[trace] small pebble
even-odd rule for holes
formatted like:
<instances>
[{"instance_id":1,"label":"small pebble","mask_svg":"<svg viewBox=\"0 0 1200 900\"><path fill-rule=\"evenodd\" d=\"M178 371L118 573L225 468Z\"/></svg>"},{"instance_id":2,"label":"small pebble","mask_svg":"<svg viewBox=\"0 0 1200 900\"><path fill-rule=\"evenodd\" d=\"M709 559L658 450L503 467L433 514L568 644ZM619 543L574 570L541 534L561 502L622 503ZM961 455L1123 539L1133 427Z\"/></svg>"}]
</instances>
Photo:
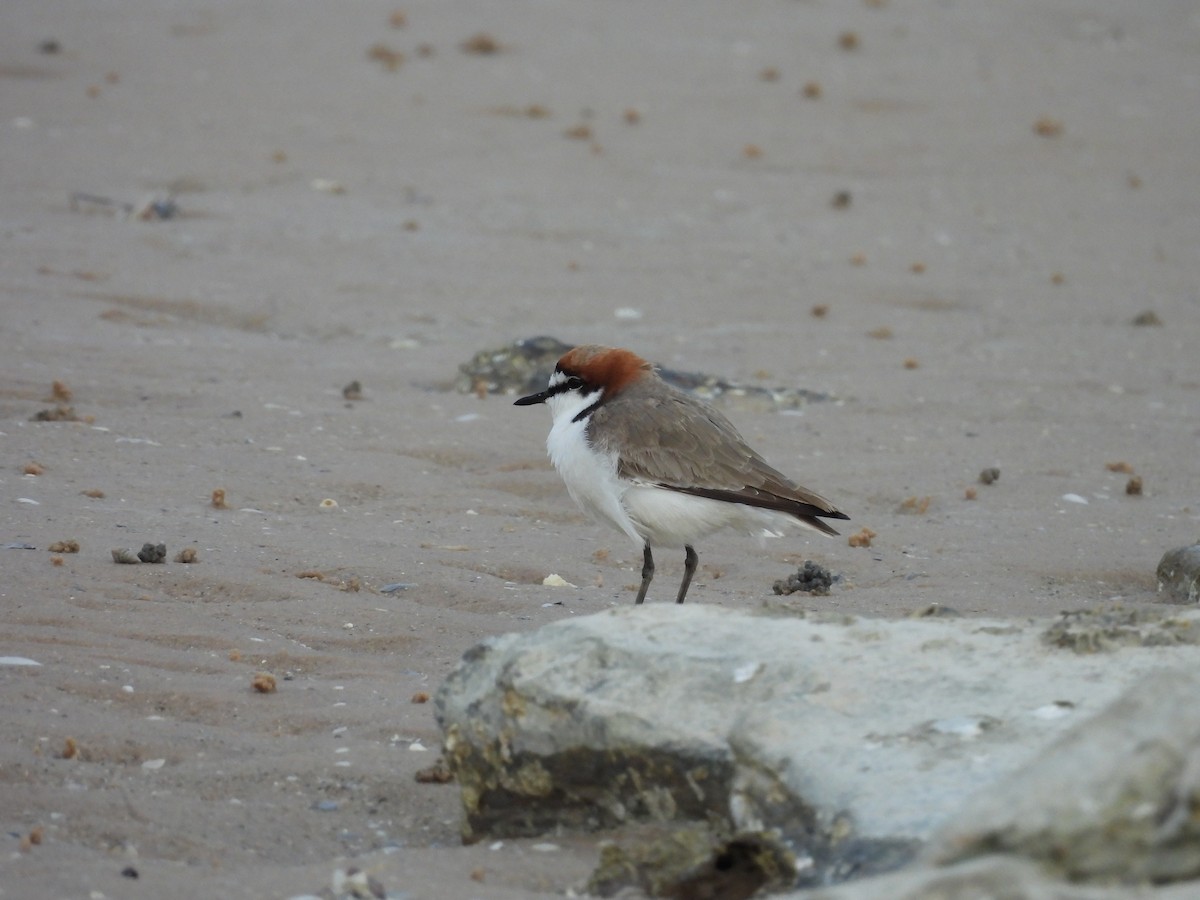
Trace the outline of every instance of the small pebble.
<instances>
[{"instance_id":1,"label":"small pebble","mask_svg":"<svg viewBox=\"0 0 1200 900\"><path fill-rule=\"evenodd\" d=\"M257 672L252 679L252 687L256 692L265 694L274 693L277 687L275 678L272 674L265 672Z\"/></svg>"},{"instance_id":2,"label":"small pebble","mask_svg":"<svg viewBox=\"0 0 1200 900\"><path fill-rule=\"evenodd\" d=\"M986 485L990 485L997 481L1000 476L1000 472L999 468L993 467L982 469L979 475L979 483Z\"/></svg>"},{"instance_id":3,"label":"small pebble","mask_svg":"<svg viewBox=\"0 0 1200 900\"><path fill-rule=\"evenodd\" d=\"M138 555L132 550L128 548L120 548L111 550L113 561L120 564L136 564L140 562Z\"/></svg>"}]
</instances>

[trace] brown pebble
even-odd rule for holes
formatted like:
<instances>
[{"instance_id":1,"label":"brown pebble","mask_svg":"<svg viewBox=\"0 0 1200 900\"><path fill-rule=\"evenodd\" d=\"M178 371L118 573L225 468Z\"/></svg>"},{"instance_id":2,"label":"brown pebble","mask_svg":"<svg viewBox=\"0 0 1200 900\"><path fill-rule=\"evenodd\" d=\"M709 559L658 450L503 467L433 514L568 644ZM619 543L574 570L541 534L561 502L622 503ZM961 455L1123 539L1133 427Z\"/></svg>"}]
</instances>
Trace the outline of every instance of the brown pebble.
<instances>
[{"instance_id":1,"label":"brown pebble","mask_svg":"<svg viewBox=\"0 0 1200 900\"><path fill-rule=\"evenodd\" d=\"M414 780L419 783L432 784L444 784L452 782L455 778L443 759L439 759L435 764L417 771L414 776Z\"/></svg>"},{"instance_id":2,"label":"brown pebble","mask_svg":"<svg viewBox=\"0 0 1200 900\"><path fill-rule=\"evenodd\" d=\"M229 508L226 502L226 491L222 488L217 488L212 491L211 498L211 506L216 509L227 509Z\"/></svg>"},{"instance_id":3,"label":"brown pebble","mask_svg":"<svg viewBox=\"0 0 1200 900\"><path fill-rule=\"evenodd\" d=\"M882 326L868 331L868 336L874 339L881 340L891 339L893 336L893 332L891 328L886 326Z\"/></svg>"},{"instance_id":4,"label":"brown pebble","mask_svg":"<svg viewBox=\"0 0 1200 900\"><path fill-rule=\"evenodd\" d=\"M38 476L44 474L45 468L34 460L25 465L23 471L25 475Z\"/></svg>"},{"instance_id":5,"label":"brown pebble","mask_svg":"<svg viewBox=\"0 0 1200 900\"><path fill-rule=\"evenodd\" d=\"M969 500L975 500L977 497L977 490L973 487L969 487L965 489L964 495L964 499Z\"/></svg>"},{"instance_id":6,"label":"brown pebble","mask_svg":"<svg viewBox=\"0 0 1200 900\"><path fill-rule=\"evenodd\" d=\"M765 82L777 82L780 78L780 74L777 68L772 66L768 66L761 70L759 74L759 79Z\"/></svg>"},{"instance_id":7,"label":"brown pebble","mask_svg":"<svg viewBox=\"0 0 1200 900\"><path fill-rule=\"evenodd\" d=\"M1141 476L1133 475L1126 484L1125 493L1131 496L1140 496L1143 492L1143 482Z\"/></svg>"},{"instance_id":8,"label":"brown pebble","mask_svg":"<svg viewBox=\"0 0 1200 900\"><path fill-rule=\"evenodd\" d=\"M64 759L75 759L79 754L79 745L73 737L67 737L64 742L64 746L60 755Z\"/></svg>"},{"instance_id":9,"label":"brown pebble","mask_svg":"<svg viewBox=\"0 0 1200 900\"><path fill-rule=\"evenodd\" d=\"M1060 272L1055 272L1050 276L1050 280L1053 285L1058 286L1065 284L1065 276Z\"/></svg>"},{"instance_id":10,"label":"brown pebble","mask_svg":"<svg viewBox=\"0 0 1200 900\"><path fill-rule=\"evenodd\" d=\"M838 44L841 49L845 51L854 51L860 48L860 40L858 34L853 31L845 31L840 34L838 38Z\"/></svg>"},{"instance_id":11,"label":"brown pebble","mask_svg":"<svg viewBox=\"0 0 1200 900\"><path fill-rule=\"evenodd\" d=\"M867 264L867 258L865 253L861 251L857 251L850 257L849 262L855 266L862 266Z\"/></svg>"},{"instance_id":12,"label":"brown pebble","mask_svg":"<svg viewBox=\"0 0 1200 900\"><path fill-rule=\"evenodd\" d=\"M752 144L747 144L743 147L742 154L746 159L756 159L761 158L764 154L763 149L758 145L750 143Z\"/></svg>"},{"instance_id":13,"label":"brown pebble","mask_svg":"<svg viewBox=\"0 0 1200 900\"><path fill-rule=\"evenodd\" d=\"M73 393L69 387L63 382L59 380L55 380L52 384L52 394L51 401L58 403L69 403L72 398Z\"/></svg>"},{"instance_id":14,"label":"brown pebble","mask_svg":"<svg viewBox=\"0 0 1200 900\"><path fill-rule=\"evenodd\" d=\"M180 550L174 558L174 562L185 564L191 564L198 561L198 551L192 547L188 547Z\"/></svg>"},{"instance_id":15,"label":"brown pebble","mask_svg":"<svg viewBox=\"0 0 1200 900\"><path fill-rule=\"evenodd\" d=\"M919 368L919 360L913 357L908 357L903 360L903 365L905 369L912 370Z\"/></svg>"},{"instance_id":16,"label":"brown pebble","mask_svg":"<svg viewBox=\"0 0 1200 900\"><path fill-rule=\"evenodd\" d=\"M1131 474L1135 471L1133 466L1129 463L1125 461L1115 461L1106 463L1107 470L1112 472L1126 474Z\"/></svg>"},{"instance_id":17,"label":"brown pebble","mask_svg":"<svg viewBox=\"0 0 1200 900\"><path fill-rule=\"evenodd\" d=\"M404 62L404 54L382 43L376 43L369 48L367 55L370 60L380 63L386 71L397 71Z\"/></svg>"},{"instance_id":18,"label":"brown pebble","mask_svg":"<svg viewBox=\"0 0 1200 900\"><path fill-rule=\"evenodd\" d=\"M44 839L44 828L40 825L35 825L29 832L27 836L30 844L36 846L42 844Z\"/></svg>"},{"instance_id":19,"label":"brown pebble","mask_svg":"<svg viewBox=\"0 0 1200 900\"><path fill-rule=\"evenodd\" d=\"M492 55L500 52L502 48L499 42L493 37L486 33L478 33L465 41L460 45L463 52L478 55Z\"/></svg>"},{"instance_id":20,"label":"brown pebble","mask_svg":"<svg viewBox=\"0 0 1200 900\"><path fill-rule=\"evenodd\" d=\"M430 699L430 695L424 691L420 691L413 694L410 701L415 704L422 704L427 703Z\"/></svg>"},{"instance_id":21,"label":"brown pebble","mask_svg":"<svg viewBox=\"0 0 1200 900\"><path fill-rule=\"evenodd\" d=\"M392 28L401 29L407 25L407 15L405 11L401 10L395 10L388 17L389 24Z\"/></svg>"},{"instance_id":22,"label":"brown pebble","mask_svg":"<svg viewBox=\"0 0 1200 900\"><path fill-rule=\"evenodd\" d=\"M1000 478L1000 470L996 467L990 467L982 470L979 475L979 483L986 485L991 485Z\"/></svg>"},{"instance_id":23,"label":"brown pebble","mask_svg":"<svg viewBox=\"0 0 1200 900\"><path fill-rule=\"evenodd\" d=\"M641 122L642 114L637 108L629 107L623 111L623 118L626 124L634 125Z\"/></svg>"},{"instance_id":24,"label":"brown pebble","mask_svg":"<svg viewBox=\"0 0 1200 900\"><path fill-rule=\"evenodd\" d=\"M229 651L228 655L228 659L233 662L239 662L242 658L242 652L238 649L234 648Z\"/></svg>"},{"instance_id":25,"label":"brown pebble","mask_svg":"<svg viewBox=\"0 0 1200 900\"><path fill-rule=\"evenodd\" d=\"M900 505L899 512L913 514L925 514L928 510L932 502L933 497L929 496L922 497L912 496L903 501Z\"/></svg>"},{"instance_id":26,"label":"brown pebble","mask_svg":"<svg viewBox=\"0 0 1200 900\"><path fill-rule=\"evenodd\" d=\"M1062 121L1048 116L1043 116L1036 120L1033 127L1034 132L1039 136L1049 138L1054 138L1060 136L1064 129Z\"/></svg>"},{"instance_id":27,"label":"brown pebble","mask_svg":"<svg viewBox=\"0 0 1200 900\"><path fill-rule=\"evenodd\" d=\"M1132 324L1136 326L1162 326L1162 321L1156 313L1152 310L1148 310L1138 314L1132 319Z\"/></svg>"},{"instance_id":28,"label":"brown pebble","mask_svg":"<svg viewBox=\"0 0 1200 900\"><path fill-rule=\"evenodd\" d=\"M50 557L51 564L56 567L60 567L64 565L64 557L56 555Z\"/></svg>"},{"instance_id":29,"label":"brown pebble","mask_svg":"<svg viewBox=\"0 0 1200 900\"><path fill-rule=\"evenodd\" d=\"M253 676L252 683L252 687L256 692L265 694L274 693L276 690L276 681L275 676L267 672L258 672Z\"/></svg>"},{"instance_id":30,"label":"brown pebble","mask_svg":"<svg viewBox=\"0 0 1200 900\"><path fill-rule=\"evenodd\" d=\"M859 532L849 536L848 543L850 547L863 548L870 547L872 540L878 534L871 529L864 526Z\"/></svg>"},{"instance_id":31,"label":"brown pebble","mask_svg":"<svg viewBox=\"0 0 1200 900\"><path fill-rule=\"evenodd\" d=\"M563 131L564 136L570 139L577 140L590 140L592 137L592 131L589 125L580 123Z\"/></svg>"},{"instance_id":32,"label":"brown pebble","mask_svg":"<svg viewBox=\"0 0 1200 900\"><path fill-rule=\"evenodd\" d=\"M80 549L79 541L71 540L64 541L56 541L47 548L49 552L58 553L78 553Z\"/></svg>"},{"instance_id":33,"label":"brown pebble","mask_svg":"<svg viewBox=\"0 0 1200 900\"><path fill-rule=\"evenodd\" d=\"M829 306L826 304L819 304L813 306L810 310L810 315L815 318L825 318L829 311Z\"/></svg>"},{"instance_id":34,"label":"brown pebble","mask_svg":"<svg viewBox=\"0 0 1200 900\"><path fill-rule=\"evenodd\" d=\"M482 883L485 879L485 871L482 867L473 869L470 873L471 880Z\"/></svg>"},{"instance_id":35,"label":"brown pebble","mask_svg":"<svg viewBox=\"0 0 1200 900\"><path fill-rule=\"evenodd\" d=\"M911 263L910 271L916 274L923 274L926 270L926 263L919 261Z\"/></svg>"},{"instance_id":36,"label":"brown pebble","mask_svg":"<svg viewBox=\"0 0 1200 900\"><path fill-rule=\"evenodd\" d=\"M343 387L342 392L344 399L351 401L357 401L362 399L363 395L362 385L359 380L354 380Z\"/></svg>"},{"instance_id":37,"label":"brown pebble","mask_svg":"<svg viewBox=\"0 0 1200 900\"><path fill-rule=\"evenodd\" d=\"M822 95L822 87L820 82L816 81L809 81L804 84L801 91L802 96L808 99L819 99Z\"/></svg>"},{"instance_id":38,"label":"brown pebble","mask_svg":"<svg viewBox=\"0 0 1200 900\"><path fill-rule=\"evenodd\" d=\"M83 495L93 499L102 499L106 496L104 491L99 489L93 488L81 492Z\"/></svg>"},{"instance_id":39,"label":"brown pebble","mask_svg":"<svg viewBox=\"0 0 1200 900\"><path fill-rule=\"evenodd\" d=\"M852 196L850 190L840 190L835 193L830 202L830 206L835 209L848 209L852 203Z\"/></svg>"}]
</instances>

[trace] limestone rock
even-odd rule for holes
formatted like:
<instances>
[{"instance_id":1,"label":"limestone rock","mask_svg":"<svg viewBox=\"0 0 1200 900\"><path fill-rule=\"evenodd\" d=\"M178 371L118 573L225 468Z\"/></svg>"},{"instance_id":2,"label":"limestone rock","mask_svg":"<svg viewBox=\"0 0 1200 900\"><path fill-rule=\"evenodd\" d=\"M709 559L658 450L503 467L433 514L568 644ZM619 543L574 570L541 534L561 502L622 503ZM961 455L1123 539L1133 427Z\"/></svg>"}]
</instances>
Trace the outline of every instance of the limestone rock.
<instances>
[{"instance_id":1,"label":"limestone rock","mask_svg":"<svg viewBox=\"0 0 1200 900\"><path fill-rule=\"evenodd\" d=\"M1076 881L1168 882L1200 878L1200 694L1200 676L1193 670L1165 670L1144 679L1098 715L1075 726L1041 753L1037 759L968 802L932 839L925 857L941 864L988 852L1008 852L1036 860L1048 870Z\"/></svg>"},{"instance_id":2,"label":"limestone rock","mask_svg":"<svg viewBox=\"0 0 1200 900\"><path fill-rule=\"evenodd\" d=\"M944 868L917 868L830 888L777 895L777 900L1001 900L1141 900L1193 900L1197 895L1196 885L1180 885L1164 888L1120 886L1116 887L1070 884L1051 878L1031 862L1007 856L985 856Z\"/></svg>"},{"instance_id":3,"label":"limestone rock","mask_svg":"<svg viewBox=\"0 0 1200 900\"><path fill-rule=\"evenodd\" d=\"M722 821L732 833L779 829L811 885L873 872L904 863L914 842L926 839L972 795L1034 760L1078 719L1095 713L1138 678L1170 661L1200 668L1200 647L1122 647L1118 665L1048 647L1041 638L1045 623L929 618L896 621L784 618L700 605L627 606L566 620L530 633L491 638L469 652L437 692L436 713L444 733L445 757L462 789L464 839L539 834L553 829L603 829L633 822Z\"/></svg>"}]
</instances>

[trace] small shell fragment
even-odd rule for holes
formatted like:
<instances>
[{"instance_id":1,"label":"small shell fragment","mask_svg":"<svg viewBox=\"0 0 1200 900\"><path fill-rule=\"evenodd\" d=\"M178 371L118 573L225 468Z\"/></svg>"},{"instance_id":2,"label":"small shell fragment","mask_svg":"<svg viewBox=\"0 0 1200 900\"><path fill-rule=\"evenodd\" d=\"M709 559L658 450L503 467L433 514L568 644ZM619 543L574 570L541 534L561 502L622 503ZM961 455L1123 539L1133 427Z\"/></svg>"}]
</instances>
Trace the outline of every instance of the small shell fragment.
<instances>
[{"instance_id":1,"label":"small shell fragment","mask_svg":"<svg viewBox=\"0 0 1200 900\"><path fill-rule=\"evenodd\" d=\"M559 575L552 573L544 578L543 582L543 586L576 588L576 585L569 583Z\"/></svg>"},{"instance_id":2,"label":"small shell fragment","mask_svg":"<svg viewBox=\"0 0 1200 900\"><path fill-rule=\"evenodd\" d=\"M378 590L382 593L389 594L416 587L415 583L397 582L384 585Z\"/></svg>"},{"instance_id":3,"label":"small shell fragment","mask_svg":"<svg viewBox=\"0 0 1200 900\"><path fill-rule=\"evenodd\" d=\"M113 562L121 564L136 564L140 562L137 553L131 549L127 548L118 548L111 551Z\"/></svg>"},{"instance_id":4,"label":"small shell fragment","mask_svg":"<svg viewBox=\"0 0 1200 900\"><path fill-rule=\"evenodd\" d=\"M327 510L337 509L339 505L337 501L331 498L325 498L319 502L319 508Z\"/></svg>"}]
</instances>

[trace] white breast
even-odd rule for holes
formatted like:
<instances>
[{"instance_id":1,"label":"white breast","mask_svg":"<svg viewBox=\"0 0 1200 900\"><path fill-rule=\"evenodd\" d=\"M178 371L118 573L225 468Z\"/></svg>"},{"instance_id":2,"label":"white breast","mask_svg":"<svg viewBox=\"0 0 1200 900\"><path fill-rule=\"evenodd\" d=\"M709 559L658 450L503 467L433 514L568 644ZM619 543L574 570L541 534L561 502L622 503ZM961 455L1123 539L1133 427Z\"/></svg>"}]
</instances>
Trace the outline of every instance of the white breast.
<instances>
[{"instance_id":1,"label":"white breast","mask_svg":"<svg viewBox=\"0 0 1200 900\"><path fill-rule=\"evenodd\" d=\"M586 420L573 421L575 415L596 398L593 394L590 399L566 392L548 400L555 420L546 442L549 456L574 501L588 514L622 531L640 546L645 542L624 508L622 500L627 484L618 479L616 454L600 454L589 445L586 436Z\"/></svg>"}]
</instances>

